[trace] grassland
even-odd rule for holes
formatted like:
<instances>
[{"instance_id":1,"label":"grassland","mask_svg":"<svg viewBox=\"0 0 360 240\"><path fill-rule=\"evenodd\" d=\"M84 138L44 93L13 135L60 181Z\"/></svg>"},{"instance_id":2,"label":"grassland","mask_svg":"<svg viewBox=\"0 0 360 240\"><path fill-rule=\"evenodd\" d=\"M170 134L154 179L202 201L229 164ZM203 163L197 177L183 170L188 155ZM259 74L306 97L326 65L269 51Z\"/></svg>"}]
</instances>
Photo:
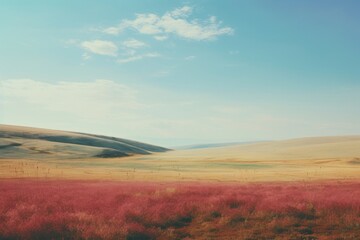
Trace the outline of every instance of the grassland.
<instances>
[{"instance_id":1,"label":"grassland","mask_svg":"<svg viewBox=\"0 0 360 240\"><path fill-rule=\"evenodd\" d=\"M131 240L172 239L302 239L360 239L360 136L309 138L235 145L212 148L168 151L168 149L123 139L92 135L14 127L2 132L0 143L0 239L127 239ZM120 155L98 155L110 149Z\"/></svg>"},{"instance_id":2,"label":"grassland","mask_svg":"<svg viewBox=\"0 0 360 240\"><path fill-rule=\"evenodd\" d=\"M350 180L360 178L360 136L349 136L309 138L256 143L204 149L197 149L168 151L168 149L124 139L93 135L50 130L28 128L0 125L1 146L6 146L0 149L0 178L33 178L72 179L96 179L142 181L219 181L252 182L275 181L287 181L340 180ZM105 151L115 151L116 155L100 155Z\"/></svg>"},{"instance_id":3,"label":"grassland","mask_svg":"<svg viewBox=\"0 0 360 240\"><path fill-rule=\"evenodd\" d=\"M58 159L49 158L37 159L15 158L2 158L0 162L0 178L35 178L98 179L138 181L211 181L259 182L268 181L307 181L332 179L343 180L357 179L360 175L360 143L359 138L344 140L338 137L336 142L331 138L326 142L322 139L296 140L300 142L287 141L263 143L219 148L195 150L181 150L118 158L90 158ZM310 144L309 140L316 141Z\"/></svg>"}]
</instances>

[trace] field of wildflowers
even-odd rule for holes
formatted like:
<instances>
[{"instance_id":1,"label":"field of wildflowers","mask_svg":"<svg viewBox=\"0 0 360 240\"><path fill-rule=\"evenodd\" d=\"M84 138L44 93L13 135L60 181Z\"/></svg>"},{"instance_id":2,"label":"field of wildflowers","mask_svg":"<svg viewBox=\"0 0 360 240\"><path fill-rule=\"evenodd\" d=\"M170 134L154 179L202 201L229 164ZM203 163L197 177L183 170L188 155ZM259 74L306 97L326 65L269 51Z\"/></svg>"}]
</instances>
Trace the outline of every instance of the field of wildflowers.
<instances>
[{"instance_id":1,"label":"field of wildflowers","mask_svg":"<svg viewBox=\"0 0 360 240\"><path fill-rule=\"evenodd\" d=\"M229 183L165 183L53 180L13 180L0 180L0 239L127 239L132 240L145 239L360 239L360 182L306 182L249 184Z\"/></svg>"}]
</instances>

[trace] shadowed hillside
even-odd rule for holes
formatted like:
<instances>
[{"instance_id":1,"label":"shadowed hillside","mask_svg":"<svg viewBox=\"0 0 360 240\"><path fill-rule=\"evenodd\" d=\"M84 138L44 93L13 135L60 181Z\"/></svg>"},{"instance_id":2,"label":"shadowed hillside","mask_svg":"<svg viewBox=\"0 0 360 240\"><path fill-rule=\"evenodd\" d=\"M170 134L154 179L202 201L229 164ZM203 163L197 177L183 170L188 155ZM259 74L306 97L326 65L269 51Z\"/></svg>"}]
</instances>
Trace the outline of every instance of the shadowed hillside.
<instances>
[{"instance_id":1,"label":"shadowed hillside","mask_svg":"<svg viewBox=\"0 0 360 240\"><path fill-rule=\"evenodd\" d=\"M0 125L0 158L4 158L49 159L61 159L84 158L98 157L102 158L121 157L140 154L145 155L155 152L164 152L170 150L161 147L138 142L119 138L95 135L62 131L42 129L5 125Z\"/></svg>"}]
</instances>

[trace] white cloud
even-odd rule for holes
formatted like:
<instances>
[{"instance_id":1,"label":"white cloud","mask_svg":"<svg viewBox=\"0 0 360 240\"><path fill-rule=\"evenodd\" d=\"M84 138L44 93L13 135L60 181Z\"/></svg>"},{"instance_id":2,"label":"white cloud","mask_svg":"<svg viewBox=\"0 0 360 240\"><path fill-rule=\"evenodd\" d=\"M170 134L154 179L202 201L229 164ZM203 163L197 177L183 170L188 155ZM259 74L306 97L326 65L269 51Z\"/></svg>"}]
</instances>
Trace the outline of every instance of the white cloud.
<instances>
[{"instance_id":1,"label":"white cloud","mask_svg":"<svg viewBox=\"0 0 360 240\"><path fill-rule=\"evenodd\" d=\"M122 43L125 47L130 48L136 48L134 49L140 48L145 46L147 45L143 42L135 39L131 39L127 40Z\"/></svg>"},{"instance_id":2,"label":"white cloud","mask_svg":"<svg viewBox=\"0 0 360 240\"><path fill-rule=\"evenodd\" d=\"M154 40L155 39L159 41L163 41L167 39L168 39L168 37L163 35L158 35L160 36L154 36Z\"/></svg>"},{"instance_id":3,"label":"white cloud","mask_svg":"<svg viewBox=\"0 0 360 240\"><path fill-rule=\"evenodd\" d=\"M78 115L92 116L96 115L106 109L110 109L115 107L128 108L136 108L137 104L135 99L136 91L124 85L108 80L103 80L101 79L90 82L59 82L51 83L33 80L31 79L13 79L1 81L0 86L3 92L1 97L5 97L8 101L16 102L20 102L28 104L32 104L37 107L52 111L60 111L67 112Z\"/></svg>"},{"instance_id":4,"label":"white cloud","mask_svg":"<svg viewBox=\"0 0 360 240\"><path fill-rule=\"evenodd\" d=\"M193 9L188 6L183 6L185 7L175 9L175 10L168 12L161 16L152 13L136 14L136 18L132 20L124 19L118 26L114 26L104 29L103 32L110 34L116 35L129 28L137 31L142 34L155 35L154 38L161 41L166 39L166 35L171 34L187 39L202 41L200 40L211 40L221 35L227 35L232 34L234 30L229 27L221 27L221 22L217 21L216 16L211 16L208 20L202 21L196 19L190 20L188 19Z\"/></svg>"},{"instance_id":5,"label":"white cloud","mask_svg":"<svg viewBox=\"0 0 360 240\"><path fill-rule=\"evenodd\" d=\"M81 47L90 52L101 55L116 56L117 54L118 48L113 42L109 41L98 40L95 40L91 41L85 41L81 43Z\"/></svg>"},{"instance_id":6,"label":"white cloud","mask_svg":"<svg viewBox=\"0 0 360 240\"><path fill-rule=\"evenodd\" d=\"M117 62L121 64L132 62L144 59L145 58L153 58L160 57L161 55L155 52L154 53L150 53L135 55L126 58L118 59Z\"/></svg>"},{"instance_id":7,"label":"white cloud","mask_svg":"<svg viewBox=\"0 0 360 240\"><path fill-rule=\"evenodd\" d=\"M115 35L119 34L119 28L117 27L110 27L103 30L103 32L104 32L111 35Z\"/></svg>"},{"instance_id":8,"label":"white cloud","mask_svg":"<svg viewBox=\"0 0 360 240\"><path fill-rule=\"evenodd\" d=\"M143 59L143 56L141 55L137 55L135 56L128 57L126 58L118 59L117 62L122 64L125 63L136 61Z\"/></svg>"},{"instance_id":9,"label":"white cloud","mask_svg":"<svg viewBox=\"0 0 360 240\"><path fill-rule=\"evenodd\" d=\"M171 14L171 15L175 17L188 17L191 13L193 9L191 7L187 6L184 6L180 8L177 8L169 13Z\"/></svg>"}]
</instances>

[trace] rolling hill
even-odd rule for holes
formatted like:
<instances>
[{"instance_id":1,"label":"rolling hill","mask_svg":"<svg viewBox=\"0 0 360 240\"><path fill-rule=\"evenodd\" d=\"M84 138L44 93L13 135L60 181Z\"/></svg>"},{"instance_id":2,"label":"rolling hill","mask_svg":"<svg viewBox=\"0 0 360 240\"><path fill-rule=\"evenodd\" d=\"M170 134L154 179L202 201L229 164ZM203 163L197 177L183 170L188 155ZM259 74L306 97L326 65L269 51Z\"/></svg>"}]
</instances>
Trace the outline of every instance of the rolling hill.
<instances>
[{"instance_id":1,"label":"rolling hill","mask_svg":"<svg viewBox=\"0 0 360 240\"><path fill-rule=\"evenodd\" d=\"M199 180L214 181L239 181L243 182L262 181L294 181L332 179L342 180L357 179L360 174L360 136L349 136L315 137L252 143L246 143L222 146L218 144L202 146L196 149L179 150L169 151L169 149L125 139L90 134L23 127L0 125L0 178L20 177L25 178L42 177L88 179L100 179L174 181L195 181Z\"/></svg>"},{"instance_id":2,"label":"rolling hill","mask_svg":"<svg viewBox=\"0 0 360 240\"><path fill-rule=\"evenodd\" d=\"M221 143L197 144L181 146L173 147L173 149L178 150L183 150L200 149L215 148L222 147L235 146L247 144L257 143L264 142L269 142L267 141L254 141L250 142L237 142Z\"/></svg>"},{"instance_id":3,"label":"rolling hill","mask_svg":"<svg viewBox=\"0 0 360 240\"><path fill-rule=\"evenodd\" d=\"M220 160L223 159L238 161L253 160L259 161L268 160L308 160L354 158L360 158L360 136L354 135L352 136L338 136L316 137L311 137L283 140L243 144L239 144L223 146L218 146L210 148L189 149L172 152L165 154L168 157L172 156L181 157L190 157L194 159L203 159L209 157Z\"/></svg>"},{"instance_id":4,"label":"rolling hill","mask_svg":"<svg viewBox=\"0 0 360 240\"><path fill-rule=\"evenodd\" d=\"M33 159L67 159L90 158L101 158L122 157L136 155L147 155L156 152L164 152L170 149L143 143L130 140L112 137L89 134L62 131L6 125L0 125L0 158Z\"/></svg>"}]
</instances>

